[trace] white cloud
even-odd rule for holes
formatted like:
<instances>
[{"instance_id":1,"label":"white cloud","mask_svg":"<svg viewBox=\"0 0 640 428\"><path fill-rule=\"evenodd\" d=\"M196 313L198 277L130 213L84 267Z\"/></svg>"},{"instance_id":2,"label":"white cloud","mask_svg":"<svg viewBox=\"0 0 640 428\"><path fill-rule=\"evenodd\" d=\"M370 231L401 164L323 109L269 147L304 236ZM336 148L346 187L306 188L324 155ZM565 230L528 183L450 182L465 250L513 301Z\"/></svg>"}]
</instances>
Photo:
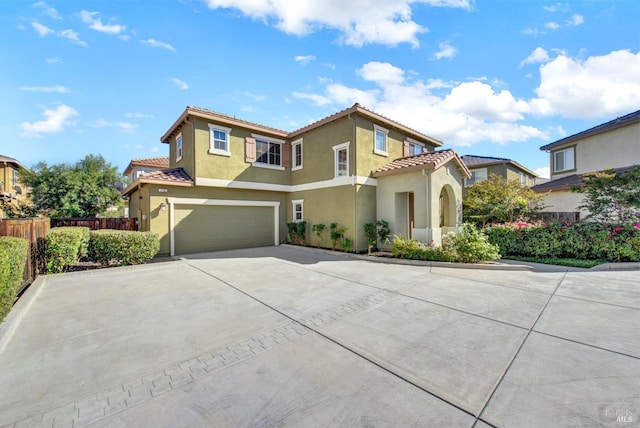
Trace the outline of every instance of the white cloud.
<instances>
[{"instance_id":1,"label":"white cloud","mask_svg":"<svg viewBox=\"0 0 640 428\"><path fill-rule=\"evenodd\" d=\"M285 33L303 36L322 29L332 29L340 32L339 40L345 44L358 47L370 43L393 45L408 43L415 47L419 46L418 35L428 30L412 20L412 8L415 4L420 3L435 7L450 7L471 10L472 0L364 0L353 2L338 0L299 0L294 2L281 0L205 0L210 9L229 8L240 10L247 17L268 22L275 20L275 26Z\"/></svg>"},{"instance_id":2,"label":"white cloud","mask_svg":"<svg viewBox=\"0 0 640 428\"><path fill-rule=\"evenodd\" d=\"M66 93L70 92L69 89L61 85L56 85L54 86L26 86L20 87L20 90L34 92L44 92L48 93L52 92L61 93Z\"/></svg>"},{"instance_id":3,"label":"white cloud","mask_svg":"<svg viewBox=\"0 0 640 428\"><path fill-rule=\"evenodd\" d=\"M265 95L256 94L246 91L247 92L243 92L243 95L256 101L263 101L267 98L266 97Z\"/></svg>"},{"instance_id":4,"label":"white cloud","mask_svg":"<svg viewBox=\"0 0 640 428\"><path fill-rule=\"evenodd\" d=\"M39 137L43 134L51 133L55 133L63 131L65 126L72 125L74 124L69 119L78 115L76 110L69 106L63 104L53 109L45 109L44 113L45 119L41 121L31 123L27 122L21 123L22 135L26 137Z\"/></svg>"},{"instance_id":5,"label":"white cloud","mask_svg":"<svg viewBox=\"0 0 640 428\"><path fill-rule=\"evenodd\" d=\"M534 170L533 172L534 172L540 177L549 179L550 177L550 167L548 166L544 166L546 167L541 167Z\"/></svg>"},{"instance_id":6,"label":"white cloud","mask_svg":"<svg viewBox=\"0 0 640 428\"><path fill-rule=\"evenodd\" d=\"M175 52L176 50L174 47L167 43L161 42L154 39L145 39L147 40L142 40L141 43L154 47L156 47L166 49Z\"/></svg>"},{"instance_id":7,"label":"white cloud","mask_svg":"<svg viewBox=\"0 0 640 428\"><path fill-rule=\"evenodd\" d=\"M295 61L301 63L302 65L306 65L312 61L313 61L317 58L313 55L297 55L299 56L295 56L294 59Z\"/></svg>"},{"instance_id":8,"label":"white cloud","mask_svg":"<svg viewBox=\"0 0 640 428\"><path fill-rule=\"evenodd\" d=\"M248 105L244 105L240 107L243 112L254 112L255 110L256 109L252 106Z\"/></svg>"},{"instance_id":9,"label":"white cloud","mask_svg":"<svg viewBox=\"0 0 640 428\"><path fill-rule=\"evenodd\" d=\"M548 22L544 24L545 28L552 30L556 30L560 28L561 27L560 24L559 24L555 22Z\"/></svg>"},{"instance_id":10,"label":"white cloud","mask_svg":"<svg viewBox=\"0 0 640 428\"><path fill-rule=\"evenodd\" d=\"M26 28L23 24L19 24L15 26L17 27L16 28L20 30L25 30Z\"/></svg>"},{"instance_id":11,"label":"white cloud","mask_svg":"<svg viewBox=\"0 0 640 428\"><path fill-rule=\"evenodd\" d=\"M310 94L298 92L293 92L292 95L293 97L301 99L307 99L313 102L317 106L322 106L330 104L333 101L327 97L321 95L315 94Z\"/></svg>"},{"instance_id":12,"label":"white cloud","mask_svg":"<svg viewBox=\"0 0 640 428\"><path fill-rule=\"evenodd\" d=\"M153 153L155 153L159 152L160 149L156 146L153 147L149 150Z\"/></svg>"},{"instance_id":13,"label":"white cloud","mask_svg":"<svg viewBox=\"0 0 640 428\"><path fill-rule=\"evenodd\" d=\"M583 60L561 55L540 67L540 85L534 90L539 97L529 102L536 113L546 115L558 114L569 118L594 118L605 117L636 110L640 104L640 52L635 54L627 50L619 50L600 56L593 56Z\"/></svg>"},{"instance_id":14,"label":"white cloud","mask_svg":"<svg viewBox=\"0 0 640 428\"><path fill-rule=\"evenodd\" d=\"M39 22L35 20L31 22L32 26L40 36L45 36L51 33L54 33L54 30L44 25L39 23Z\"/></svg>"},{"instance_id":15,"label":"white cloud","mask_svg":"<svg viewBox=\"0 0 640 428\"><path fill-rule=\"evenodd\" d=\"M155 116L151 114L139 113L126 113L126 117L128 118L141 119L155 119Z\"/></svg>"},{"instance_id":16,"label":"white cloud","mask_svg":"<svg viewBox=\"0 0 640 428\"><path fill-rule=\"evenodd\" d=\"M181 80L177 78L172 78L169 80L179 88L179 89L184 90L188 90L189 88L188 84Z\"/></svg>"},{"instance_id":17,"label":"white cloud","mask_svg":"<svg viewBox=\"0 0 640 428\"><path fill-rule=\"evenodd\" d=\"M139 126L140 125L128 122L118 122L117 125L121 130L132 130L138 128Z\"/></svg>"},{"instance_id":18,"label":"white cloud","mask_svg":"<svg viewBox=\"0 0 640 428\"><path fill-rule=\"evenodd\" d=\"M67 29L62 31L57 32L57 36L63 38L70 40L72 43L87 47L87 43L79 38L79 34L71 29Z\"/></svg>"},{"instance_id":19,"label":"white cloud","mask_svg":"<svg viewBox=\"0 0 640 428\"><path fill-rule=\"evenodd\" d=\"M88 124L89 127L97 129L102 128L108 127L112 127L113 125L114 124L104 119L98 119Z\"/></svg>"},{"instance_id":20,"label":"white cloud","mask_svg":"<svg viewBox=\"0 0 640 428\"><path fill-rule=\"evenodd\" d=\"M95 17L100 14L97 12L91 12L84 10L80 11L80 16L83 22L88 25L92 29L104 33L116 35L126 30L126 27L118 24L104 24L99 17Z\"/></svg>"},{"instance_id":21,"label":"white cloud","mask_svg":"<svg viewBox=\"0 0 640 428\"><path fill-rule=\"evenodd\" d=\"M550 58L547 51L544 48L536 47L529 56L520 62L520 67L525 66L523 65L529 64L545 62L549 61Z\"/></svg>"},{"instance_id":22,"label":"white cloud","mask_svg":"<svg viewBox=\"0 0 640 428\"><path fill-rule=\"evenodd\" d=\"M544 11L552 12L563 11L567 11L569 7L567 3L560 3L560 2L550 6L543 6Z\"/></svg>"},{"instance_id":23,"label":"white cloud","mask_svg":"<svg viewBox=\"0 0 640 428\"><path fill-rule=\"evenodd\" d=\"M32 5L32 7L36 7L44 9L42 13L48 16L53 19L57 20L62 19L58 12L55 8L50 7L48 4L43 1L38 1Z\"/></svg>"},{"instance_id":24,"label":"white cloud","mask_svg":"<svg viewBox=\"0 0 640 428\"><path fill-rule=\"evenodd\" d=\"M139 145L139 144L134 147L137 149L143 149L146 148L142 145Z\"/></svg>"},{"instance_id":25,"label":"white cloud","mask_svg":"<svg viewBox=\"0 0 640 428\"><path fill-rule=\"evenodd\" d=\"M57 57L53 57L51 58L46 58L45 61L46 63L51 64L59 64L64 62L59 58Z\"/></svg>"},{"instance_id":26,"label":"white cloud","mask_svg":"<svg viewBox=\"0 0 640 428\"><path fill-rule=\"evenodd\" d=\"M439 43L439 51L433 55L432 59L436 60L445 59L452 59L457 53L457 49L446 42Z\"/></svg>"},{"instance_id":27,"label":"white cloud","mask_svg":"<svg viewBox=\"0 0 640 428\"><path fill-rule=\"evenodd\" d=\"M584 18L583 16L578 14L573 14L575 15L572 15L571 19L566 21L565 24L568 26L578 26L583 24L584 22Z\"/></svg>"}]
</instances>

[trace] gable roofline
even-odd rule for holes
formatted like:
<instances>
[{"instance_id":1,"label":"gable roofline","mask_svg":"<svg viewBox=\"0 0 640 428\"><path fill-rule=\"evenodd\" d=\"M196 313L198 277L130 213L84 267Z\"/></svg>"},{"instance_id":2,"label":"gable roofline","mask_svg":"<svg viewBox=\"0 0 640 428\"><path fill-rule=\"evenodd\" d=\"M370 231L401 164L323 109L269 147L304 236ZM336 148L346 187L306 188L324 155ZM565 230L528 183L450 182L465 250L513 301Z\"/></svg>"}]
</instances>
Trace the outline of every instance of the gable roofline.
<instances>
[{"instance_id":1,"label":"gable roofline","mask_svg":"<svg viewBox=\"0 0 640 428\"><path fill-rule=\"evenodd\" d=\"M140 184L156 184L173 186L192 187L194 186L194 182L184 169L180 167L176 168L159 171L155 171L141 176L125 188L121 193L124 196L137 189Z\"/></svg>"},{"instance_id":2,"label":"gable roofline","mask_svg":"<svg viewBox=\"0 0 640 428\"><path fill-rule=\"evenodd\" d=\"M187 106L185 110L164 135L160 139L161 143L169 144L171 138L179 133L179 131L183 124L187 122L190 116L202 118L206 120L210 120L227 125L234 126L241 126L244 128L282 138L287 138L289 132L275 128L248 121L210 110L198 107L191 106Z\"/></svg>"},{"instance_id":3,"label":"gable roofline","mask_svg":"<svg viewBox=\"0 0 640 428\"><path fill-rule=\"evenodd\" d=\"M457 163L458 167L466 178L470 178L471 174L469 170L457 153L452 149L446 149L441 151L427 152L417 155L399 158L377 169L372 173L373 177L378 177L424 170L435 170L453 160Z\"/></svg>"},{"instance_id":4,"label":"gable roofline","mask_svg":"<svg viewBox=\"0 0 640 428\"><path fill-rule=\"evenodd\" d=\"M142 158L132 159L124 171L125 175L136 166L147 167L153 167L165 169L170 167L170 160L168 156L164 157Z\"/></svg>"},{"instance_id":5,"label":"gable roofline","mask_svg":"<svg viewBox=\"0 0 640 428\"><path fill-rule=\"evenodd\" d=\"M559 191L570 190L574 186L579 186L583 184L584 177L591 173L583 173L579 174L573 174L533 186L531 189L538 193L541 193L549 191ZM624 173L632 170L635 168L640 168L640 165L633 165L629 166L612 169L616 173ZM596 171L598 172L607 171L605 170Z\"/></svg>"},{"instance_id":6,"label":"gable roofline","mask_svg":"<svg viewBox=\"0 0 640 428\"><path fill-rule=\"evenodd\" d=\"M640 110L639 110L617 118L605 123L596 126L581 132L572 135L540 147L540 151L548 151L554 148L576 141L592 136L627 126L640 122Z\"/></svg>"},{"instance_id":7,"label":"gable roofline","mask_svg":"<svg viewBox=\"0 0 640 428\"><path fill-rule=\"evenodd\" d=\"M20 168L24 169L28 171L29 169L16 159L8 156L2 155L0 155L0 163L9 164L13 164Z\"/></svg>"},{"instance_id":8,"label":"gable roofline","mask_svg":"<svg viewBox=\"0 0 640 428\"><path fill-rule=\"evenodd\" d=\"M473 169L495 165L509 164L536 178L540 177L535 172L527 168L515 161L511 159L505 158L491 157L471 155L465 155L461 157L462 160L469 169ZM469 163L466 161L468 158L485 159L487 161L482 161L475 163Z\"/></svg>"},{"instance_id":9,"label":"gable roofline","mask_svg":"<svg viewBox=\"0 0 640 428\"><path fill-rule=\"evenodd\" d=\"M162 143L169 144L171 138L178 134L183 124L187 122L190 116L202 118L206 120L213 120L219 123L232 126L238 126L258 132L285 139L295 139L297 136L351 114L360 114L386 126L400 131L406 134L410 137L430 144L436 147L442 146L443 142L397 122L363 107L357 103L352 106L339 112L312 123L295 131L290 132L248 121L199 107L188 106L180 116L160 139Z\"/></svg>"},{"instance_id":10,"label":"gable roofline","mask_svg":"<svg viewBox=\"0 0 640 428\"><path fill-rule=\"evenodd\" d=\"M432 145L439 147L443 145L443 142L393 120L377 113L360 105L359 103L355 103L354 105L341 111L312 123L289 134L289 138L294 138L306 132L324 125L351 114L360 114L390 127L403 132L416 139L429 142Z\"/></svg>"}]
</instances>

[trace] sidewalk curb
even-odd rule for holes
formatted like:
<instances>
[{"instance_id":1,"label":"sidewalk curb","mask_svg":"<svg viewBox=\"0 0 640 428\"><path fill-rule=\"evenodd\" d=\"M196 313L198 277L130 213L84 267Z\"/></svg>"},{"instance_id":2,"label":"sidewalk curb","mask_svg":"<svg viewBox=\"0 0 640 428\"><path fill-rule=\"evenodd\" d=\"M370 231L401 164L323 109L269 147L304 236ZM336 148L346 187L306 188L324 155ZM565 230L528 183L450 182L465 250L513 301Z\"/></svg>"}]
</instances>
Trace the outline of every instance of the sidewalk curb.
<instances>
[{"instance_id":1,"label":"sidewalk curb","mask_svg":"<svg viewBox=\"0 0 640 428\"><path fill-rule=\"evenodd\" d=\"M46 283L46 275L40 275L35 280L27 289L14 305L8 315L0 325L0 354L2 354L7 345L10 341L21 322L35 300L36 300Z\"/></svg>"}]
</instances>

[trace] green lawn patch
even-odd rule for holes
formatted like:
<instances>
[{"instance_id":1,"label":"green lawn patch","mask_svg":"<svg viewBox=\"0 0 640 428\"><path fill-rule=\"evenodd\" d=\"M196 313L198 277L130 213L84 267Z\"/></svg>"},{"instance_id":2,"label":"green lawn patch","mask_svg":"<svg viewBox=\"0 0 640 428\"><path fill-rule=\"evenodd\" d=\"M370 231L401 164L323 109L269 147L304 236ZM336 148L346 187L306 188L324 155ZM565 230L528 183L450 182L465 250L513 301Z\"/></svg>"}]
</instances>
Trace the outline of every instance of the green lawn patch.
<instances>
[{"instance_id":1,"label":"green lawn patch","mask_svg":"<svg viewBox=\"0 0 640 428\"><path fill-rule=\"evenodd\" d=\"M564 266L570 267L585 268L591 268L600 264L607 263L605 260L586 260L570 258L555 258L533 257L525 257L509 256L508 259L519 261Z\"/></svg>"}]
</instances>

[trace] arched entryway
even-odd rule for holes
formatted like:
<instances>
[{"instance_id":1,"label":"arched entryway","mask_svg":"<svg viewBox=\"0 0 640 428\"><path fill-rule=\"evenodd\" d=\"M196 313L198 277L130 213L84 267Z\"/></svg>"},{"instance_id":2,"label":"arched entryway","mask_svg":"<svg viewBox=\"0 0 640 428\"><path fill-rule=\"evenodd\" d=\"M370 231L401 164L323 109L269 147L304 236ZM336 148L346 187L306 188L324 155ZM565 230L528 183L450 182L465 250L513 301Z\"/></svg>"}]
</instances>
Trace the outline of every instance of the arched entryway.
<instances>
[{"instance_id":1,"label":"arched entryway","mask_svg":"<svg viewBox=\"0 0 640 428\"><path fill-rule=\"evenodd\" d=\"M439 198L439 228L448 227L457 227L456 210L456 204L455 195L450 185L446 185L442 187Z\"/></svg>"}]
</instances>

